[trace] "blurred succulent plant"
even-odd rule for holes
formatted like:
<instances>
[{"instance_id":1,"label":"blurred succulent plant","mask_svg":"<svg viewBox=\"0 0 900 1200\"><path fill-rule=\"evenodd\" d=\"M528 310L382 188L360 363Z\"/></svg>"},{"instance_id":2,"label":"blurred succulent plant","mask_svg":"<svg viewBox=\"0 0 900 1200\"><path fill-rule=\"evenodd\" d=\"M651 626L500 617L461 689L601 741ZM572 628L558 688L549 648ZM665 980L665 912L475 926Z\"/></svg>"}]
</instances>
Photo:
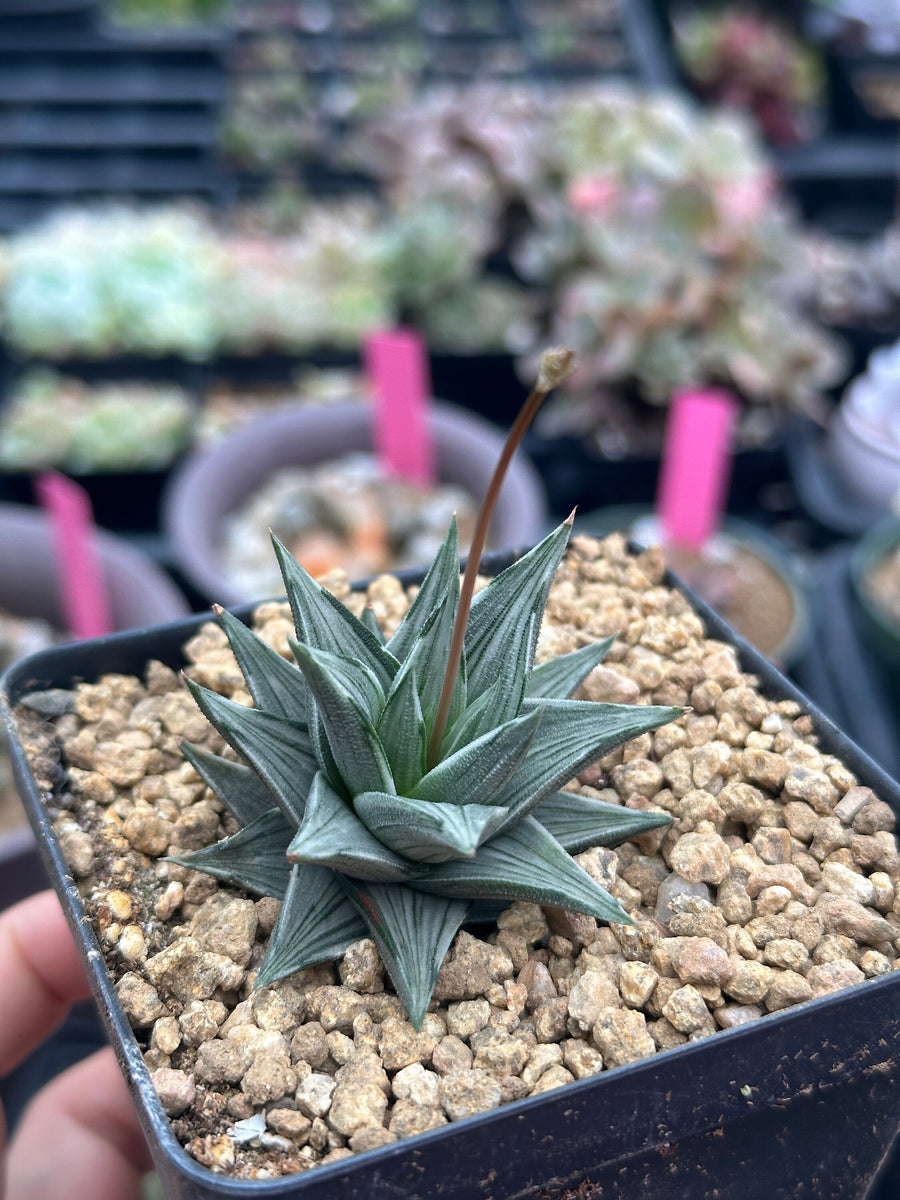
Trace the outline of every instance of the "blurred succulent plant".
<instances>
[{"instance_id":1,"label":"blurred succulent plant","mask_svg":"<svg viewBox=\"0 0 900 1200\"><path fill-rule=\"evenodd\" d=\"M338 203L308 205L295 232L279 238L233 234L223 236L224 280L214 302L215 322L223 349L244 353L269 348L294 351L320 346L356 349L365 334L393 320L392 293L383 268L378 209L362 199Z\"/></svg>"},{"instance_id":2,"label":"blurred succulent plant","mask_svg":"<svg viewBox=\"0 0 900 1200\"><path fill-rule=\"evenodd\" d=\"M705 98L751 111L765 137L777 145L788 145L807 140L821 131L824 118L821 110L826 98L824 67L817 53L798 38L778 17L747 9L690 9L674 14L672 25L676 52L691 81Z\"/></svg>"},{"instance_id":3,"label":"blurred succulent plant","mask_svg":"<svg viewBox=\"0 0 900 1200\"><path fill-rule=\"evenodd\" d=\"M231 0L110 0L106 7L113 22L131 25L183 25L202 22L216 21L225 16L231 5Z\"/></svg>"},{"instance_id":4,"label":"blurred succulent plant","mask_svg":"<svg viewBox=\"0 0 900 1200\"><path fill-rule=\"evenodd\" d=\"M34 369L23 374L4 407L0 421L0 466L9 471L31 471L52 467L78 474L112 471L154 470L167 466L190 442L194 418L194 406L189 395L178 386L125 383L90 386L47 369Z\"/></svg>"},{"instance_id":5,"label":"blurred succulent plant","mask_svg":"<svg viewBox=\"0 0 900 1200\"><path fill-rule=\"evenodd\" d=\"M549 286L552 336L576 347L580 366L555 408L575 399L596 413L605 386L630 389L648 403L664 405L677 387L713 381L734 387L748 401L804 407L814 404L821 389L839 380L843 370L842 347L803 314L792 289L803 250L799 235L774 195L772 175L745 118L729 112L702 113L686 100L670 95L641 93L621 83L577 94L563 101L544 151L548 174L558 185L538 205L534 225L513 249L513 260L523 278Z\"/></svg>"},{"instance_id":6,"label":"blurred succulent plant","mask_svg":"<svg viewBox=\"0 0 900 1200\"><path fill-rule=\"evenodd\" d=\"M211 353L215 342L212 299L218 287L218 246L211 229L192 213L177 209L139 212L121 208L105 208L91 211L67 210L40 226L21 233L10 241L2 321L10 344L20 353L57 358L78 354L99 358L126 351L153 355L178 354L191 359L203 359Z\"/></svg>"}]
</instances>

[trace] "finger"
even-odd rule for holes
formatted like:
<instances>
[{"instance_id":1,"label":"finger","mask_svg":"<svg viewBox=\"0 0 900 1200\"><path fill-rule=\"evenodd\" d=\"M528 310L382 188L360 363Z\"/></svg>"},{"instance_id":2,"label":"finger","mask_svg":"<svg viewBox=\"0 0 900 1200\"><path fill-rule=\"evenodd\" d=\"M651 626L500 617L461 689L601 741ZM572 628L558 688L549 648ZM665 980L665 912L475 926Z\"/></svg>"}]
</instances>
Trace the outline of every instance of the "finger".
<instances>
[{"instance_id":1,"label":"finger","mask_svg":"<svg viewBox=\"0 0 900 1200\"><path fill-rule=\"evenodd\" d=\"M127 1087L111 1050L107 1047L65 1071L38 1093L25 1112L10 1146L7 1200L69 1200L73 1197L89 1197L93 1200L139 1200L141 1176L153 1167Z\"/></svg>"},{"instance_id":2,"label":"finger","mask_svg":"<svg viewBox=\"0 0 900 1200\"><path fill-rule=\"evenodd\" d=\"M89 990L77 951L56 897L48 890L27 899L0 914L0 978L4 982L0 992L0 1076L7 1074L60 1024L72 1003L89 995Z\"/></svg>"}]
</instances>

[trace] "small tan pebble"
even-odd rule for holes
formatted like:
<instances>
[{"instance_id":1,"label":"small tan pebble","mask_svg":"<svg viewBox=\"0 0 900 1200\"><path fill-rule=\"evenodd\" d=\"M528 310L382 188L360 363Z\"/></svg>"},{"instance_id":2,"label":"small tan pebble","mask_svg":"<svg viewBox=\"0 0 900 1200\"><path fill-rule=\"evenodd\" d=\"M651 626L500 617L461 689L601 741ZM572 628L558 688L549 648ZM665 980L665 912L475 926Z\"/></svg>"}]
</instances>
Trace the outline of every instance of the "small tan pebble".
<instances>
[{"instance_id":1,"label":"small tan pebble","mask_svg":"<svg viewBox=\"0 0 900 1200\"><path fill-rule=\"evenodd\" d=\"M678 840L669 852L669 864L672 870L682 878L691 883L721 883L729 873L730 853L728 846L717 833L688 833Z\"/></svg>"},{"instance_id":2,"label":"small tan pebble","mask_svg":"<svg viewBox=\"0 0 900 1200\"><path fill-rule=\"evenodd\" d=\"M540 1078L550 1067L563 1064L563 1050L559 1044L544 1044L540 1043L532 1048L527 1060L521 1071L521 1078L530 1092Z\"/></svg>"},{"instance_id":3,"label":"small tan pebble","mask_svg":"<svg viewBox=\"0 0 900 1200\"><path fill-rule=\"evenodd\" d=\"M875 886L869 878L837 862L825 862L822 866L822 883L826 891L849 898L865 906L874 904L876 897Z\"/></svg>"},{"instance_id":4,"label":"small tan pebble","mask_svg":"<svg viewBox=\"0 0 900 1200\"><path fill-rule=\"evenodd\" d=\"M215 1039L204 1043L198 1048L195 1069L198 1079L211 1084L238 1084L251 1064L252 1057L245 1048L234 1042Z\"/></svg>"},{"instance_id":5,"label":"small tan pebble","mask_svg":"<svg viewBox=\"0 0 900 1200\"><path fill-rule=\"evenodd\" d=\"M674 1027L682 1033L689 1034L707 1026L711 1019L711 1014L702 995L692 985L688 984L675 990L663 1007L663 1014Z\"/></svg>"},{"instance_id":6,"label":"small tan pebble","mask_svg":"<svg viewBox=\"0 0 900 1200\"><path fill-rule=\"evenodd\" d=\"M876 978L882 975L890 973L893 969L893 961L885 955L875 950L867 950L860 956L859 967L868 978Z\"/></svg>"},{"instance_id":7,"label":"small tan pebble","mask_svg":"<svg viewBox=\"0 0 900 1200\"><path fill-rule=\"evenodd\" d=\"M118 922L129 922L134 910L133 900L129 894L120 890L112 890L107 892L102 902L106 905L112 918Z\"/></svg>"},{"instance_id":8,"label":"small tan pebble","mask_svg":"<svg viewBox=\"0 0 900 1200\"><path fill-rule=\"evenodd\" d=\"M388 1099L381 1087L373 1082L360 1082L355 1080L348 1082L339 1082L334 1091L327 1119L330 1126L348 1138L359 1128L382 1124L384 1115L387 1109Z\"/></svg>"},{"instance_id":9,"label":"small tan pebble","mask_svg":"<svg viewBox=\"0 0 900 1200\"><path fill-rule=\"evenodd\" d=\"M533 1016L535 1035L540 1042L559 1042L567 1035L568 997L562 996L544 1002L535 1011Z\"/></svg>"},{"instance_id":10,"label":"small tan pebble","mask_svg":"<svg viewBox=\"0 0 900 1200\"><path fill-rule=\"evenodd\" d=\"M171 1065L171 1057L158 1048L152 1046L143 1054L143 1060L147 1069L151 1072Z\"/></svg>"},{"instance_id":11,"label":"small tan pebble","mask_svg":"<svg viewBox=\"0 0 900 1200\"><path fill-rule=\"evenodd\" d=\"M409 1021L394 1017L390 1017L381 1022L381 1031L378 1041L379 1052L383 1061L385 1069L389 1071L397 1070L412 1063L430 1058L434 1047L434 1040L417 1032Z\"/></svg>"},{"instance_id":12,"label":"small tan pebble","mask_svg":"<svg viewBox=\"0 0 900 1200\"><path fill-rule=\"evenodd\" d=\"M805 946L800 942L791 938L775 938L768 942L763 949L763 962L771 966L783 968L797 972L804 973L809 964L809 954Z\"/></svg>"},{"instance_id":13,"label":"small tan pebble","mask_svg":"<svg viewBox=\"0 0 900 1200\"><path fill-rule=\"evenodd\" d=\"M499 1107L502 1099L501 1085L493 1074L484 1070L472 1069L457 1071L443 1077L440 1084L440 1098L444 1113L452 1122Z\"/></svg>"},{"instance_id":14,"label":"small tan pebble","mask_svg":"<svg viewBox=\"0 0 900 1200\"><path fill-rule=\"evenodd\" d=\"M360 1153L393 1143L397 1140L398 1135L382 1126L371 1126L358 1129L349 1139L348 1143L349 1149L356 1153Z\"/></svg>"},{"instance_id":15,"label":"small tan pebble","mask_svg":"<svg viewBox=\"0 0 900 1200\"><path fill-rule=\"evenodd\" d=\"M241 1090L248 1096L255 1106L260 1107L279 1100L293 1091L297 1085L297 1076L286 1060L259 1054L252 1062L240 1080Z\"/></svg>"},{"instance_id":16,"label":"small tan pebble","mask_svg":"<svg viewBox=\"0 0 900 1200\"><path fill-rule=\"evenodd\" d=\"M59 840L60 849L67 865L73 876L77 879L87 878L92 872L94 865L94 848L92 840L88 834L76 829L61 833Z\"/></svg>"},{"instance_id":17,"label":"small tan pebble","mask_svg":"<svg viewBox=\"0 0 900 1200\"><path fill-rule=\"evenodd\" d=\"M148 959L144 968L147 978L156 986L184 1001L210 998L217 989L234 990L243 982L245 971L227 956L205 952L193 937L184 937L176 940L164 950Z\"/></svg>"},{"instance_id":18,"label":"small tan pebble","mask_svg":"<svg viewBox=\"0 0 900 1200\"><path fill-rule=\"evenodd\" d=\"M146 1028L167 1013L155 987L135 973L128 972L116 983L116 991L126 1015L134 1028Z\"/></svg>"},{"instance_id":19,"label":"small tan pebble","mask_svg":"<svg viewBox=\"0 0 900 1200\"><path fill-rule=\"evenodd\" d=\"M424 1105L409 1099L398 1099L390 1112L388 1128L393 1140L402 1139L448 1124L448 1118L439 1106Z\"/></svg>"},{"instance_id":20,"label":"small tan pebble","mask_svg":"<svg viewBox=\"0 0 900 1200\"><path fill-rule=\"evenodd\" d=\"M343 985L363 994L372 994L384 990L384 968L374 942L370 939L364 938L350 945L345 952L339 964L339 974Z\"/></svg>"},{"instance_id":21,"label":"small tan pebble","mask_svg":"<svg viewBox=\"0 0 900 1200\"><path fill-rule=\"evenodd\" d=\"M487 1028L473 1035L469 1042L474 1054L473 1069L491 1072L495 1075L518 1075L522 1070L534 1046L534 1035L525 1032L510 1034L501 1029Z\"/></svg>"},{"instance_id":22,"label":"small tan pebble","mask_svg":"<svg viewBox=\"0 0 900 1200\"><path fill-rule=\"evenodd\" d=\"M157 918L164 921L170 919L181 905L184 897L184 885L179 881L172 881L167 884L165 891L155 902L154 911Z\"/></svg>"},{"instance_id":23,"label":"small tan pebble","mask_svg":"<svg viewBox=\"0 0 900 1200\"><path fill-rule=\"evenodd\" d=\"M706 937L673 938L677 942L672 957L672 965L678 978L684 983L699 984L723 984L733 975L735 967L726 950L711 939Z\"/></svg>"},{"instance_id":24,"label":"small tan pebble","mask_svg":"<svg viewBox=\"0 0 900 1200\"><path fill-rule=\"evenodd\" d=\"M773 968L763 963L752 960L745 960L736 963L734 973L728 981L723 984L723 992L741 1004L757 1004L763 1001L772 985L775 973Z\"/></svg>"},{"instance_id":25,"label":"small tan pebble","mask_svg":"<svg viewBox=\"0 0 900 1200\"><path fill-rule=\"evenodd\" d=\"M576 1079L586 1078L599 1073L603 1068L603 1060L600 1051L589 1043L579 1038L569 1038L563 1044L563 1063Z\"/></svg>"},{"instance_id":26,"label":"small tan pebble","mask_svg":"<svg viewBox=\"0 0 900 1200\"><path fill-rule=\"evenodd\" d=\"M618 976L619 991L623 999L628 1006L634 1008L642 1008L650 998L659 978L658 973L647 964L637 961L626 961L620 965Z\"/></svg>"},{"instance_id":27,"label":"small tan pebble","mask_svg":"<svg viewBox=\"0 0 900 1200\"><path fill-rule=\"evenodd\" d=\"M893 939L894 929L885 918L852 899L824 892L816 902L815 911L822 921L826 932L846 935L859 943L870 944Z\"/></svg>"},{"instance_id":28,"label":"small tan pebble","mask_svg":"<svg viewBox=\"0 0 900 1200\"><path fill-rule=\"evenodd\" d=\"M123 832L133 848L152 857L157 857L166 853L169 849L173 827L172 823L153 810L149 809L132 812L126 819L123 826Z\"/></svg>"},{"instance_id":29,"label":"small tan pebble","mask_svg":"<svg viewBox=\"0 0 900 1200\"><path fill-rule=\"evenodd\" d=\"M208 1001L191 1001L184 1008L178 1019L181 1034L186 1044L190 1046L198 1046L216 1036L220 1022L216 1020L218 1013L214 1011L213 1006L218 1002Z\"/></svg>"},{"instance_id":30,"label":"small tan pebble","mask_svg":"<svg viewBox=\"0 0 900 1200\"><path fill-rule=\"evenodd\" d=\"M311 1021L299 1026L292 1036L291 1043L291 1056L294 1061L301 1060L306 1062L315 1070L322 1066L327 1060L329 1053L327 1038L322 1025L316 1021Z\"/></svg>"},{"instance_id":31,"label":"small tan pebble","mask_svg":"<svg viewBox=\"0 0 900 1200\"><path fill-rule=\"evenodd\" d=\"M299 1081L295 1095L296 1102L299 1110L309 1118L324 1117L328 1112L331 1106L333 1094L337 1085L333 1077L319 1073L313 1072Z\"/></svg>"},{"instance_id":32,"label":"small tan pebble","mask_svg":"<svg viewBox=\"0 0 900 1200\"><path fill-rule=\"evenodd\" d=\"M173 1117L180 1115L193 1103L196 1096L196 1087L193 1075L184 1071L167 1067L163 1067L151 1072L151 1080L164 1110L168 1116Z\"/></svg>"},{"instance_id":33,"label":"small tan pebble","mask_svg":"<svg viewBox=\"0 0 900 1200\"><path fill-rule=\"evenodd\" d=\"M447 1032L463 1039L468 1039L475 1033L487 1027L490 1019L491 1011L490 1006L487 1000L470 1000L448 1005L447 1014Z\"/></svg>"},{"instance_id":34,"label":"small tan pebble","mask_svg":"<svg viewBox=\"0 0 900 1200\"><path fill-rule=\"evenodd\" d=\"M855 831L861 834L870 835L880 831L893 832L896 826L896 816L892 808L884 802L878 799L872 799L857 812L852 821L852 826Z\"/></svg>"},{"instance_id":35,"label":"small tan pebble","mask_svg":"<svg viewBox=\"0 0 900 1200\"><path fill-rule=\"evenodd\" d=\"M194 1138L187 1146L188 1152L202 1165L216 1171L226 1171L234 1166L235 1158L235 1142L226 1135L210 1135Z\"/></svg>"},{"instance_id":36,"label":"small tan pebble","mask_svg":"<svg viewBox=\"0 0 900 1200\"><path fill-rule=\"evenodd\" d=\"M613 979L600 970L587 970L577 981L571 989L568 998L568 1009L569 1027L573 1033L580 1029L583 1033L589 1032L603 1009L620 1005L622 1001L619 991Z\"/></svg>"},{"instance_id":37,"label":"small tan pebble","mask_svg":"<svg viewBox=\"0 0 900 1200\"><path fill-rule=\"evenodd\" d=\"M432 1063L436 1072L441 1075L448 1075L454 1072L471 1068L474 1056L472 1050L457 1035L447 1034L436 1046L432 1055Z\"/></svg>"},{"instance_id":38,"label":"small tan pebble","mask_svg":"<svg viewBox=\"0 0 900 1200\"><path fill-rule=\"evenodd\" d=\"M835 959L827 963L816 964L807 971L806 978L814 996L823 995L862 982L866 976L864 972L854 963L846 959Z\"/></svg>"},{"instance_id":39,"label":"small tan pebble","mask_svg":"<svg viewBox=\"0 0 900 1200\"><path fill-rule=\"evenodd\" d=\"M776 1011L810 999L813 993L810 982L803 976L791 970L780 970L775 972L774 978L763 1002L767 1011Z\"/></svg>"},{"instance_id":40,"label":"small tan pebble","mask_svg":"<svg viewBox=\"0 0 900 1200\"><path fill-rule=\"evenodd\" d=\"M326 1035L326 1040L330 1056L334 1062L341 1066L349 1062L356 1053L356 1045L353 1039L342 1033L335 1030Z\"/></svg>"},{"instance_id":41,"label":"small tan pebble","mask_svg":"<svg viewBox=\"0 0 900 1200\"><path fill-rule=\"evenodd\" d=\"M395 1098L409 1100L422 1106L435 1108L439 1106L439 1075L435 1072L427 1069L419 1062L403 1068L395 1074L390 1085Z\"/></svg>"},{"instance_id":42,"label":"small tan pebble","mask_svg":"<svg viewBox=\"0 0 900 1200\"><path fill-rule=\"evenodd\" d=\"M648 1032L653 1040L657 1050L669 1049L675 1046L685 1044L688 1040L687 1035L677 1030L664 1016L655 1020L649 1021L647 1025Z\"/></svg>"},{"instance_id":43,"label":"small tan pebble","mask_svg":"<svg viewBox=\"0 0 900 1200\"><path fill-rule=\"evenodd\" d=\"M118 952L125 961L131 963L139 963L145 960L147 955L147 943L143 932L140 926L132 924L125 927L120 936L117 943Z\"/></svg>"},{"instance_id":44,"label":"small tan pebble","mask_svg":"<svg viewBox=\"0 0 900 1200\"><path fill-rule=\"evenodd\" d=\"M628 1063L655 1053L656 1046L648 1031L644 1014L628 1008L612 1009L602 1012L592 1030L593 1041L602 1054L605 1065L610 1068Z\"/></svg>"},{"instance_id":45,"label":"small tan pebble","mask_svg":"<svg viewBox=\"0 0 900 1200\"><path fill-rule=\"evenodd\" d=\"M152 1048L159 1049L163 1054L172 1055L178 1048L182 1042L181 1032L178 1022L174 1017L168 1016L158 1019L154 1024L150 1044Z\"/></svg>"},{"instance_id":46,"label":"small tan pebble","mask_svg":"<svg viewBox=\"0 0 900 1200\"><path fill-rule=\"evenodd\" d=\"M876 799L875 793L869 788L861 786L853 786L847 791L835 806L833 812L844 824L850 825L859 812L867 805Z\"/></svg>"},{"instance_id":47,"label":"small tan pebble","mask_svg":"<svg viewBox=\"0 0 900 1200\"><path fill-rule=\"evenodd\" d=\"M734 1028L752 1022L763 1015L762 1009L755 1005L748 1005L726 1004L714 1010L713 1015L717 1025L724 1029Z\"/></svg>"},{"instance_id":48,"label":"small tan pebble","mask_svg":"<svg viewBox=\"0 0 900 1200\"><path fill-rule=\"evenodd\" d=\"M540 1007L545 1001L557 998L558 992L556 985L546 965L532 958L524 965L517 978L517 982L527 990L526 1007L527 1011L533 1011Z\"/></svg>"},{"instance_id":49,"label":"small tan pebble","mask_svg":"<svg viewBox=\"0 0 900 1200\"><path fill-rule=\"evenodd\" d=\"M575 1077L563 1064L558 1064L548 1068L538 1079L531 1090L531 1095L539 1095L565 1085L574 1081Z\"/></svg>"},{"instance_id":50,"label":"small tan pebble","mask_svg":"<svg viewBox=\"0 0 900 1200\"><path fill-rule=\"evenodd\" d=\"M270 1109L266 1112L266 1122L268 1126L274 1133L289 1138L297 1144L304 1144L308 1138L311 1127L311 1120L296 1109L275 1107Z\"/></svg>"}]
</instances>

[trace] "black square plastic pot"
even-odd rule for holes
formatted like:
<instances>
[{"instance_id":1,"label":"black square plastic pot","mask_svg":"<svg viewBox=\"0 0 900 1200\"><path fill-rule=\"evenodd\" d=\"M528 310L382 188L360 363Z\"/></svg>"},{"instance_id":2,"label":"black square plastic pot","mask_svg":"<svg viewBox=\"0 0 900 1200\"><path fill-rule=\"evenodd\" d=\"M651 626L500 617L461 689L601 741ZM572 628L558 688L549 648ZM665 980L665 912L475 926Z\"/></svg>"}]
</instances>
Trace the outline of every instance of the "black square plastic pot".
<instances>
[{"instance_id":1,"label":"black square plastic pot","mask_svg":"<svg viewBox=\"0 0 900 1200\"><path fill-rule=\"evenodd\" d=\"M198 616L169 625L41 652L15 664L0 681L0 694L21 790L48 869L81 952L106 1027L129 1085L167 1197L171 1200L296 1197L308 1200L604 1200L670 1200L674 1197L756 1200L767 1195L804 1200L847 1200L864 1195L900 1125L900 971L890 974L497 1110L297 1175L262 1181L240 1181L212 1173L188 1156L177 1142L155 1094L137 1042L121 1009L76 885L68 871L17 735L11 709L29 690L71 686L109 672L141 674L149 658L179 666L182 646L207 617ZM797 699L811 715L824 752L838 755L859 778L900 811L900 789L797 690L694 596L689 597L711 635L736 646L744 669L754 672L768 697ZM238 613L247 620L253 608L245 605Z\"/></svg>"}]
</instances>

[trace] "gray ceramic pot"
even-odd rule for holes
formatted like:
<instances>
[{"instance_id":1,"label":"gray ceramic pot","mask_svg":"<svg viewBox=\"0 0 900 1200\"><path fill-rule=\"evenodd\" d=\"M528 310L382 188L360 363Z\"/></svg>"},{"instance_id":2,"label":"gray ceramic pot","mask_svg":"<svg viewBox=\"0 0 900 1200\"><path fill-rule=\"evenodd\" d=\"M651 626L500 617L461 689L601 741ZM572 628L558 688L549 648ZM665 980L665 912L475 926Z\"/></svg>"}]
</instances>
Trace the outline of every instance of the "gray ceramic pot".
<instances>
[{"instance_id":1,"label":"gray ceramic pot","mask_svg":"<svg viewBox=\"0 0 900 1200\"><path fill-rule=\"evenodd\" d=\"M372 405L362 402L349 402L320 407L298 406L263 416L205 451L188 456L172 480L164 502L164 524L180 571L198 592L221 604L256 598L240 594L220 562L218 539L223 517L239 507L275 471L284 467L318 464L351 452L371 451L373 442ZM459 485L479 501L487 488L503 444L503 434L487 421L448 404L434 403L430 415L438 480ZM534 466L521 454L516 454L504 482L491 528L494 549L510 549L532 544L545 532L548 517L544 490Z\"/></svg>"}]
</instances>

